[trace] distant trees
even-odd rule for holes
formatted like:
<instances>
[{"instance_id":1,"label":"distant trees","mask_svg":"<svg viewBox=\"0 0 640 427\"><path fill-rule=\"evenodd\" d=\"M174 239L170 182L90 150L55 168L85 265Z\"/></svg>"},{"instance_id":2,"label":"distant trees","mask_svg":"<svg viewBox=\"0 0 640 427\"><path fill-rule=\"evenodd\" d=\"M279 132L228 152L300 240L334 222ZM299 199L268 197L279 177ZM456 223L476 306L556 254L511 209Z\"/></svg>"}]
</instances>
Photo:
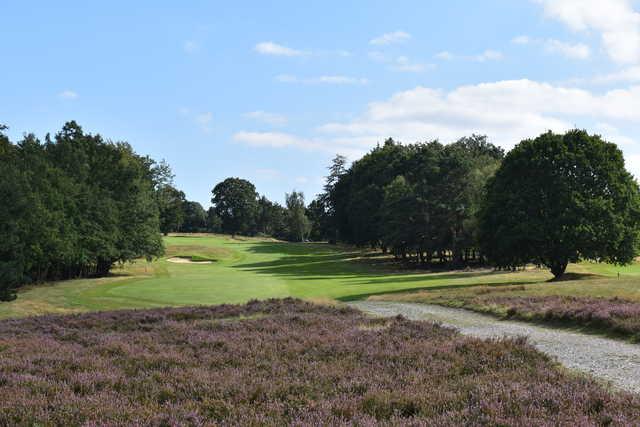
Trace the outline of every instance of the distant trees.
<instances>
[{"instance_id":1,"label":"distant trees","mask_svg":"<svg viewBox=\"0 0 640 427\"><path fill-rule=\"evenodd\" d=\"M283 239L289 238L287 217L288 216L286 208L277 203L269 201L265 196L261 196L258 201L258 212L256 224L256 232L261 234Z\"/></svg>"},{"instance_id":2,"label":"distant trees","mask_svg":"<svg viewBox=\"0 0 640 427\"><path fill-rule=\"evenodd\" d=\"M238 178L228 178L216 185L212 191L213 196L211 201L215 209L215 214L221 218L223 231L232 235L239 234L250 234L255 227L255 223L258 212L258 195L253 184L246 180Z\"/></svg>"},{"instance_id":3,"label":"distant trees","mask_svg":"<svg viewBox=\"0 0 640 427\"><path fill-rule=\"evenodd\" d=\"M501 149L487 142L486 137L473 135L448 145L433 142L403 145L389 139L346 168L344 158L338 157L333 161L325 190L310 206L308 212L313 219L312 234L340 240L361 246L368 246L392 252L398 258L425 264L431 263L436 258L438 262L459 265L480 261L476 216L478 211L485 183L499 165L504 154Z\"/></svg>"},{"instance_id":4,"label":"distant trees","mask_svg":"<svg viewBox=\"0 0 640 427\"><path fill-rule=\"evenodd\" d=\"M184 219L180 228L180 232L203 232L207 230L207 213L199 202L192 201L185 201L183 204L183 209Z\"/></svg>"},{"instance_id":5,"label":"distant trees","mask_svg":"<svg viewBox=\"0 0 640 427\"><path fill-rule=\"evenodd\" d=\"M156 196L159 209L160 221L160 230L165 236L170 232L180 230L185 220L185 206L187 202L184 193L171 185L161 185L156 191Z\"/></svg>"},{"instance_id":6,"label":"distant trees","mask_svg":"<svg viewBox=\"0 0 640 427\"><path fill-rule=\"evenodd\" d=\"M304 193L295 191L285 195L286 207L271 201L264 196L258 196L254 185L245 179L235 178L228 178L216 185L212 191L213 196L212 200L213 206L208 212L207 224L210 232L218 230L228 234L254 235L258 234L267 235L280 239L292 241L302 241L307 238L311 225L306 213Z\"/></svg>"},{"instance_id":7,"label":"distant trees","mask_svg":"<svg viewBox=\"0 0 640 427\"><path fill-rule=\"evenodd\" d=\"M43 145L34 135L27 135L15 145L0 131L0 299L12 299L17 286L25 283L106 274L114 264L142 257L150 258L161 255L163 250L159 229L159 215L154 193L155 163L151 159L137 155L128 144L104 141L101 136L84 133L81 127L74 122L68 122L52 140L48 134Z\"/></svg>"},{"instance_id":8,"label":"distant trees","mask_svg":"<svg viewBox=\"0 0 640 427\"><path fill-rule=\"evenodd\" d=\"M306 240L311 227L309 220L306 215L305 210L305 202L303 193L295 191L285 195L287 209L288 225L290 238L288 240L300 242Z\"/></svg>"},{"instance_id":9,"label":"distant trees","mask_svg":"<svg viewBox=\"0 0 640 427\"><path fill-rule=\"evenodd\" d=\"M548 132L532 140L524 140L508 154L487 187L487 194L480 216L480 241L485 252L498 267L513 267L532 262L547 266L556 278L562 276L568 263L586 259L624 264L632 261L637 251L640 220L640 194L637 183L625 169L622 153L614 144L603 141L599 136L591 136L584 131L574 130L561 135Z\"/></svg>"}]
</instances>

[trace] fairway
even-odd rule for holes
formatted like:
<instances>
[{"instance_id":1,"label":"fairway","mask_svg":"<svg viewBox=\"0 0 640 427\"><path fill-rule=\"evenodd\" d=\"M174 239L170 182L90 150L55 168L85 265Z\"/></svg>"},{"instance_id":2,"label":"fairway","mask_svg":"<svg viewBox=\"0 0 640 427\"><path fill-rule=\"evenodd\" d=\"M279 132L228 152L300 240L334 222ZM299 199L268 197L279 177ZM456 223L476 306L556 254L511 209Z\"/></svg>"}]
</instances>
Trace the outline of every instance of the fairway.
<instances>
[{"instance_id":1,"label":"fairway","mask_svg":"<svg viewBox=\"0 0 640 427\"><path fill-rule=\"evenodd\" d=\"M286 243L268 239L206 235L185 237L173 236L165 238L166 256L154 262L139 261L114 270L109 278L73 280L23 288L15 301L0 304L0 318L19 317L49 313L66 313L116 309L230 303L242 303L252 299L278 298L291 296L316 301L350 301L378 295L392 300L396 293L420 290L443 292L468 290L514 284L526 285L533 292L547 292L601 296L621 296L640 301L640 268L637 264L622 268L592 264L571 265L570 269L580 279L556 283L546 283L552 276L545 270L530 270L522 272L498 272L487 269L483 270L433 273L400 269L389 262L381 263L381 257L349 247L315 243ZM195 261L213 261L208 264L167 262L170 257L186 258ZM405 300L408 295L396 295Z\"/></svg>"}]
</instances>

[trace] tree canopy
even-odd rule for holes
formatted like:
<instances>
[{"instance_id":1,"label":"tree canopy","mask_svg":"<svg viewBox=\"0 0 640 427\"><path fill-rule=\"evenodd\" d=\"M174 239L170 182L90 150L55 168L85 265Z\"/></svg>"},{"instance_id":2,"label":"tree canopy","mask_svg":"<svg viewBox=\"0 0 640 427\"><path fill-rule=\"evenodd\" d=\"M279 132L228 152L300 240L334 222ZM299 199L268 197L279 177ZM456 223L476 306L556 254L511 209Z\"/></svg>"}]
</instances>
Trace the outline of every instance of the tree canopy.
<instances>
[{"instance_id":1,"label":"tree canopy","mask_svg":"<svg viewBox=\"0 0 640 427\"><path fill-rule=\"evenodd\" d=\"M638 185L626 169L621 151L614 144L603 141L600 137L580 130L574 130L562 135L549 132L521 142L508 154L487 187L487 193L480 216L480 241L485 252L496 265L505 267L522 265L531 262L547 266L556 277L562 276L568 263L586 259L624 264L632 261L637 251L640 217L640 202Z\"/></svg>"},{"instance_id":2,"label":"tree canopy","mask_svg":"<svg viewBox=\"0 0 640 427\"><path fill-rule=\"evenodd\" d=\"M258 211L258 195L254 185L250 182L246 180L238 178L228 178L215 186L212 191L213 196L211 201L215 209L215 213L219 216L222 222L222 231L233 235L238 234L250 234L254 227Z\"/></svg>"},{"instance_id":3,"label":"tree canopy","mask_svg":"<svg viewBox=\"0 0 640 427\"><path fill-rule=\"evenodd\" d=\"M159 229L158 208L154 198L153 163L147 158L137 155L128 143L114 143L106 141L99 135L85 134L80 126L73 121L68 123L51 139L48 134L43 144L31 133L14 145L0 131L0 243L0 299L11 299L16 286L26 283L107 274L114 263L130 261L137 258L159 256L163 250Z\"/></svg>"},{"instance_id":4,"label":"tree canopy","mask_svg":"<svg viewBox=\"0 0 640 427\"><path fill-rule=\"evenodd\" d=\"M488 143L486 137L474 135L445 146L437 141L404 145L390 139L378 146L347 168L343 158L337 157L333 161L325 190L310 206L309 212L314 221L312 235L330 239L337 239L361 246L377 247L390 251L400 258L426 264L437 258L442 263L464 264L470 261L480 262L476 218L485 183L499 165L503 155L502 149Z\"/></svg>"}]
</instances>

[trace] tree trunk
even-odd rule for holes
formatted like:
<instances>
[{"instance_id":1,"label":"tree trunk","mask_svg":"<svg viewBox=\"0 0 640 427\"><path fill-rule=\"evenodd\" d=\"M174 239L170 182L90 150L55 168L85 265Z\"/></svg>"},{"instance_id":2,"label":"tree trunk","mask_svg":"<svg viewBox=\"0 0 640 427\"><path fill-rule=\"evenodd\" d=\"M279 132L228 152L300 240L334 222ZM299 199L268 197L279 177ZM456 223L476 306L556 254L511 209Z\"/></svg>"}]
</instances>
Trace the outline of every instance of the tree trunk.
<instances>
[{"instance_id":1,"label":"tree trunk","mask_svg":"<svg viewBox=\"0 0 640 427\"><path fill-rule=\"evenodd\" d=\"M554 280L556 280L562 277L562 276L565 272L568 262L568 260L564 259L560 260L555 260L551 263L550 268L551 272L554 276Z\"/></svg>"},{"instance_id":2,"label":"tree trunk","mask_svg":"<svg viewBox=\"0 0 640 427\"><path fill-rule=\"evenodd\" d=\"M109 272L112 265L112 261L111 260L103 259L98 259L97 265L96 268L96 274L99 276L106 276Z\"/></svg>"}]
</instances>

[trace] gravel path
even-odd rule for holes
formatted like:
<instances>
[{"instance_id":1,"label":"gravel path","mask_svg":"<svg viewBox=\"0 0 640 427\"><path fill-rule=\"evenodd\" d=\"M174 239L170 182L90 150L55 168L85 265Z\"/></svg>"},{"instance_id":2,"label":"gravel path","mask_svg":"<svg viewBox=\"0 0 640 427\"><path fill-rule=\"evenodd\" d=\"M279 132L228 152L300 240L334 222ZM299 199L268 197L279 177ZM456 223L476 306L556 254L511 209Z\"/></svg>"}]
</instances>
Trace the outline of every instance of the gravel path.
<instances>
[{"instance_id":1,"label":"gravel path","mask_svg":"<svg viewBox=\"0 0 640 427\"><path fill-rule=\"evenodd\" d=\"M412 320L430 320L459 329L462 333L483 338L509 336L527 336L530 343L540 350L554 357L566 367L585 372L599 379L607 381L619 388L640 394L640 345L631 344L620 341L520 322L499 320L495 318L465 310L426 304L386 302L360 301L348 304L369 314L381 316L394 316L400 314Z\"/></svg>"}]
</instances>

